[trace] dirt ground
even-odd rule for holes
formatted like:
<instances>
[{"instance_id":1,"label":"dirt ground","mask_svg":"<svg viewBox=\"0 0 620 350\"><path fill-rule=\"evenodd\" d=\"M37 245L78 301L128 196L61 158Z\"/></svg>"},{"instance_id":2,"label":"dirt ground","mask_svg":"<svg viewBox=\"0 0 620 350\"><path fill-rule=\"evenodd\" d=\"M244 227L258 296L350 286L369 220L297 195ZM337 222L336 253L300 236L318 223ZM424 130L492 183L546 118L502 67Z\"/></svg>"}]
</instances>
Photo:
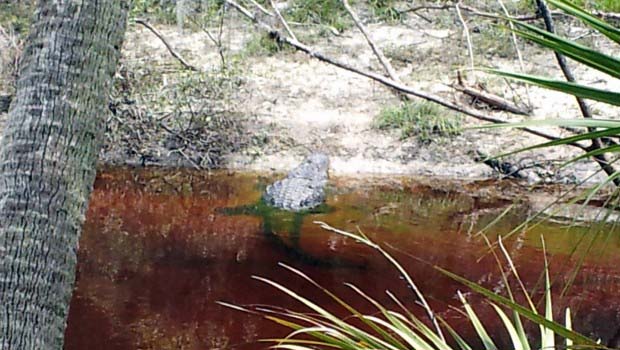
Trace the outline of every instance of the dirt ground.
<instances>
[{"instance_id":1,"label":"dirt ground","mask_svg":"<svg viewBox=\"0 0 620 350\"><path fill-rule=\"evenodd\" d=\"M543 141L539 138L516 130L500 129L470 129L455 137L438 138L436 142L421 142L414 137L402 139L398 131L383 131L373 127L373 122L384 107L398 105L399 99L387 88L366 78L308 57L303 53L288 50L274 54L252 55L242 63L243 83L235 94L235 110L241 114L246 132L264 136L265 142L251 149L225 154L224 167L239 169L286 171L310 151L321 150L332 156L331 171L337 174L400 174L437 176L457 178L481 178L495 176L491 168L474 160L476 151L493 154ZM415 15L401 24L370 23L366 27L380 47L390 55L400 78L414 88L467 104L470 99L455 92L449 85L456 82L456 70L467 63L467 48L461 27L457 23L430 25ZM381 72L378 62L360 33L353 27L338 35L310 36L315 50L360 68ZM179 32L177 27L160 27L161 32L194 65L206 70L217 69L220 63L216 46L211 44L203 32ZM545 162L556 161L577 154L574 150L565 147L522 155L509 159L516 164L539 162L548 166L536 173L567 181L585 177L598 168L587 161L567 170L559 170ZM530 86L529 97L534 108L531 118L579 117L576 105L571 97ZM131 26L125 49L125 58L138 60L148 55L152 61L174 62L159 39L142 26ZM251 40L256 40L256 30L232 12L227 18L223 29L224 45L229 53L242 52ZM469 73L469 81L485 83L491 91L506 98L528 100L528 91L522 86L480 73ZM552 56L531 45L520 43L525 59L525 71L537 73L541 72L561 77ZM515 54L505 57L476 51L475 43L493 39L473 37L477 64L519 70ZM598 86L618 88L619 84L573 64L578 80ZM595 104L594 109L600 117L613 117L619 111ZM505 120L520 120L514 116L488 110L489 115ZM478 126L481 122L464 117L465 126ZM599 38L592 38L597 47L607 49ZM568 31L583 36L582 29L570 27ZM550 134L568 135L561 130L549 129ZM450 17L450 12L438 15Z\"/></svg>"},{"instance_id":2,"label":"dirt ground","mask_svg":"<svg viewBox=\"0 0 620 350\"><path fill-rule=\"evenodd\" d=\"M200 73L186 72L170 54L160 39L143 26L134 23L129 26L113 99L115 113L110 117L107 142L101 158L104 163L172 165L203 167L219 166L236 170L286 171L311 151L322 151L331 155L331 174L344 175L388 174L432 176L461 179L479 179L499 176L494 170L475 160L477 152L494 155L545 140L513 129L470 129L483 123L463 116L463 126L469 127L457 136L436 138L431 142L423 142L417 137L402 138L399 131L377 130L374 120L385 107L398 105L400 101L390 90L378 83L291 50L272 53L250 52L249 46L258 42L258 30L231 9L223 22L222 42L229 74L223 79L217 77L223 65L217 48L202 30L181 30L176 26L154 24L172 46L188 61L199 69ZM367 23L368 32L390 59L402 81L412 87L467 105L472 101L450 87L456 80L456 70L468 66L468 48L462 27L451 10L424 13L431 23L413 14L399 24ZM534 87L529 88L479 72L466 72L469 84L484 84L488 90L509 100L532 101L532 119L579 117L574 98ZM357 67L382 73L376 58L359 32L354 26L337 35L320 33L316 26L293 26L294 31L317 51ZM527 175L530 181L552 181L575 182L599 169L590 162L581 162L570 168L558 169L557 164L580 151L565 146L513 156L506 159L518 166L540 164ZM478 17L466 17L471 33L476 67L490 66L520 70L509 36L492 36ZM526 72L561 76L552 55L532 45L520 42ZM577 80L594 86L620 90L620 83L572 63ZM609 44L580 27L566 24L566 35L580 37L599 48L617 54ZM598 118L615 118L619 111L600 104L592 104ZM515 122L523 117L486 109L487 115ZM550 133L567 136L568 132L555 128L545 128ZM217 80L220 91L207 91L207 85ZM219 32L215 24L207 29L212 34Z\"/></svg>"}]
</instances>

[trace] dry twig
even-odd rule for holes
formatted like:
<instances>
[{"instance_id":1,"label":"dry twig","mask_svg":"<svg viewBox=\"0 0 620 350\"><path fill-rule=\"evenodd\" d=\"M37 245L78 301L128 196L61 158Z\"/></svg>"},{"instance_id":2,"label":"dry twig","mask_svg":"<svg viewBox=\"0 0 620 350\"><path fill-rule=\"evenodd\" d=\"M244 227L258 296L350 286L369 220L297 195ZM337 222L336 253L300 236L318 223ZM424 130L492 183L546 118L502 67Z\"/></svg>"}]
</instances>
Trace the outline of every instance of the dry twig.
<instances>
[{"instance_id":1,"label":"dry twig","mask_svg":"<svg viewBox=\"0 0 620 350\"><path fill-rule=\"evenodd\" d=\"M151 25L145 20L141 19L135 19L134 22L142 25L151 31L154 35L158 37L166 47L172 56L178 60L184 67L193 71L199 71L199 69L192 65L187 62L167 41L160 32Z\"/></svg>"},{"instance_id":2,"label":"dry twig","mask_svg":"<svg viewBox=\"0 0 620 350\"><path fill-rule=\"evenodd\" d=\"M466 38L469 56L470 62L470 66L473 70L474 66L475 68L473 51L473 46L471 38L467 24L460 11L461 1L458 1L454 6L458 17L463 27L463 32Z\"/></svg>"},{"instance_id":3,"label":"dry twig","mask_svg":"<svg viewBox=\"0 0 620 350\"><path fill-rule=\"evenodd\" d=\"M224 48L222 41L223 26L224 22L224 17L226 8L222 6L221 10L221 14L219 15L218 34L216 38L207 28L200 24L195 20L190 18L190 20L204 32L212 43L216 46L218 50L218 54L220 57L222 67L227 67L227 60L225 55Z\"/></svg>"},{"instance_id":4,"label":"dry twig","mask_svg":"<svg viewBox=\"0 0 620 350\"><path fill-rule=\"evenodd\" d=\"M514 114L523 115L530 115L529 111L520 108L512 103L501 97L490 93L485 91L480 90L464 85L460 79L459 82L460 83L451 85L451 87L469 96L486 104L495 109L506 111Z\"/></svg>"}]
</instances>

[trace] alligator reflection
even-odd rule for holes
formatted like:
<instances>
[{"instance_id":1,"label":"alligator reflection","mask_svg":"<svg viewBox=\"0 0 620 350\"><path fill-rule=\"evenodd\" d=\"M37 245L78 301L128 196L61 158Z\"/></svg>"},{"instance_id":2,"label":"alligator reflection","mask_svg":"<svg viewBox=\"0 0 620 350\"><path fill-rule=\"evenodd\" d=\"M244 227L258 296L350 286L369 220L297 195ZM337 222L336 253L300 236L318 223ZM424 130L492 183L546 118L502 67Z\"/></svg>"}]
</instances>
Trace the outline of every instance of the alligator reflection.
<instances>
[{"instance_id":1,"label":"alligator reflection","mask_svg":"<svg viewBox=\"0 0 620 350\"><path fill-rule=\"evenodd\" d=\"M244 205L232 208L225 208L217 211L227 215L233 216L238 215L248 215L260 217L262 221L261 233L277 247L281 249L296 261L319 266L349 268L365 268L365 262L357 262L347 261L338 256L328 257L318 257L306 251L300 244L302 224L305 217L309 215L328 214L334 209L325 204L309 210L293 212L277 209L267 203L261 198L256 204L248 205ZM282 236L282 232L289 237Z\"/></svg>"},{"instance_id":2,"label":"alligator reflection","mask_svg":"<svg viewBox=\"0 0 620 350\"><path fill-rule=\"evenodd\" d=\"M221 307L214 302L222 300L243 304L268 304L305 312L301 305L249 277L257 275L276 280L335 311L340 310L332 299L277 267L277 262L285 262L307 273L325 287L345 298L355 307L370 313L374 308L342 284L348 282L357 285L369 295L388 306L397 307L385 293L388 288L411 309L424 315L396 271L376 253L346 238L322 230L312 221L319 220L350 231L361 229L374 240L398 248L393 253L412 275L437 312L471 338L473 331L450 305L456 305L455 290L464 288L436 272L431 266L438 265L500 292L505 289L500 275L482 240L467 233L485 225L512 203L500 197L506 183L462 185L462 191L446 191L447 187L460 187L449 184L434 187L400 181L353 184L350 180L336 180L327 202L333 210L296 216L251 205L260 202L261 184L271 181L254 175L205 174L189 171L168 171L112 169L99 173L80 244L76 286L71 306L65 349L266 349L269 345L256 343L257 338L283 336L285 330L257 316L244 314ZM563 307L572 306L577 327L606 341L614 336L616 324L620 324L620 235L610 235L594 243L567 296L554 299L558 313ZM551 268L559 291L572 274L572 266L581 255L569 256L577 236L587 241L592 233L565 230L558 226L542 226L505 242L528 288L536 287L543 266L539 237L543 232L552 257ZM469 299L491 330L501 322L479 298L470 294ZM495 226L496 233L506 232L521 220L527 208L515 205L515 210ZM224 215L221 208L237 208L235 215ZM500 345L507 335L497 334ZM475 192L485 195L464 195Z\"/></svg>"}]
</instances>

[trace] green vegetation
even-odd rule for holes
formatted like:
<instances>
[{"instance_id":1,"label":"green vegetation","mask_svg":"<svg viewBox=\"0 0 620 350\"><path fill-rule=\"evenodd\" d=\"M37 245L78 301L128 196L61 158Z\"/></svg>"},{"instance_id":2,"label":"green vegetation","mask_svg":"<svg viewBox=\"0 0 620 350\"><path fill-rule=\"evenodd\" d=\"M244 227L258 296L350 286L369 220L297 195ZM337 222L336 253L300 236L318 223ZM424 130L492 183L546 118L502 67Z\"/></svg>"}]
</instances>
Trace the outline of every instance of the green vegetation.
<instances>
[{"instance_id":1,"label":"green vegetation","mask_svg":"<svg viewBox=\"0 0 620 350\"><path fill-rule=\"evenodd\" d=\"M130 15L132 17L143 17L163 23L172 24L176 22L176 14L174 4L172 1L152 0L134 0L132 9Z\"/></svg>"},{"instance_id":2,"label":"green vegetation","mask_svg":"<svg viewBox=\"0 0 620 350\"><path fill-rule=\"evenodd\" d=\"M23 37L28 33L31 21L34 5L31 1L22 1L15 3L10 1L6 2L0 1L0 27L7 28L11 28L16 33Z\"/></svg>"},{"instance_id":3,"label":"green vegetation","mask_svg":"<svg viewBox=\"0 0 620 350\"><path fill-rule=\"evenodd\" d=\"M620 1L616 0L573 0L574 4L582 8L594 9L602 11L613 12L620 12Z\"/></svg>"},{"instance_id":4,"label":"green vegetation","mask_svg":"<svg viewBox=\"0 0 620 350\"><path fill-rule=\"evenodd\" d=\"M330 26L339 31L341 31L347 28L351 25L347 12L342 5L340 0L294 0L286 11L285 16L290 21L306 23L311 23Z\"/></svg>"},{"instance_id":5,"label":"green vegetation","mask_svg":"<svg viewBox=\"0 0 620 350\"><path fill-rule=\"evenodd\" d=\"M274 55L283 51L287 52L292 52L295 50L289 46L283 45L275 40L273 36L268 33L254 33L250 39L246 43L243 51L241 54L244 56L270 56Z\"/></svg>"},{"instance_id":6,"label":"green vegetation","mask_svg":"<svg viewBox=\"0 0 620 350\"><path fill-rule=\"evenodd\" d=\"M401 129L401 138L406 138L414 136L419 137L422 142L429 142L434 140L436 136L443 137L448 137L460 134L461 118L457 115L447 111L446 109L428 101L421 101L419 102L404 102L396 107L389 107L383 110L375 120L375 126L380 129Z\"/></svg>"},{"instance_id":7,"label":"green vegetation","mask_svg":"<svg viewBox=\"0 0 620 350\"><path fill-rule=\"evenodd\" d=\"M403 14L396 8L394 0L370 0L369 4L375 16L382 20L389 22L396 22L402 20Z\"/></svg>"}]
</instances>

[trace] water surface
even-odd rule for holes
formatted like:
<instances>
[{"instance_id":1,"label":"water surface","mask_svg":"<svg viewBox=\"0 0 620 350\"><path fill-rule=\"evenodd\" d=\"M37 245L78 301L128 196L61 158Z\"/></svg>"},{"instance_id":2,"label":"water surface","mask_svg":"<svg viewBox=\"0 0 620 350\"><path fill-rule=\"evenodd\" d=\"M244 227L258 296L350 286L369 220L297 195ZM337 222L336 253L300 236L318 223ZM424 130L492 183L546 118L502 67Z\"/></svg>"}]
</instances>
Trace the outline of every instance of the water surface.
<instances>
[{"instance_id":1,"label":"water surface","mask_svg":"<svg viewBox=\"0 0 620 350\"><path fill-rule=\"evenodd\" d=\"M396 272L379 254L349 239L323 230L312 221L319 220L341 229L352 231L360 230L385 247L406 267L435 310L469 338L473 338L473 331L459 312L449 306L457 304L455 291L467 289L437 272L432 266L440 266L502 293L506 289L494 259L483 239L474 234L510 206L512 210L488 232L491 241L499 234L508 232L528 215L528 205L519 202L520 185L507 182L456 183L433 180L416 181L398 178L361 180L332 179L327 202L331 210L301 217L285 213L248 212L234 216L222 209L257 204L265 185L274 179L256 174L207 173L185 170L148 170L109 169L99 172L80 245L76 287L71 305L65 349L266 349L269 344L257 343L257 339L283 336L287 331L260 317L228 309L215 303L220 300L242 304L269 304L307 312L303 306L274 289L251 278L254 274L275 280L344 316L345 312L307 282L278 266L278 262L284 262L301 270L363 311L373 312L373 307L345 286L344 282L353 283L387 306L397 308L384 292L390 290L418 315L423 315L413 294ZM572 308L577 329L608 342L615 336L620 324L620 235L602 234L587 228L567 229L563 226L547 224L513 235L506 244L528 289L540 291L540 279L543 263L540 236L544 234L550 258L555 290L559 292L568 280L573 285L564 296L554 294L557 315L566 305ZM507 339L493 313L477 295L467 293L468 297L500 344ZM573 274L576 263L582 265L577 276Z\"/></svg>"}]
</instances>

